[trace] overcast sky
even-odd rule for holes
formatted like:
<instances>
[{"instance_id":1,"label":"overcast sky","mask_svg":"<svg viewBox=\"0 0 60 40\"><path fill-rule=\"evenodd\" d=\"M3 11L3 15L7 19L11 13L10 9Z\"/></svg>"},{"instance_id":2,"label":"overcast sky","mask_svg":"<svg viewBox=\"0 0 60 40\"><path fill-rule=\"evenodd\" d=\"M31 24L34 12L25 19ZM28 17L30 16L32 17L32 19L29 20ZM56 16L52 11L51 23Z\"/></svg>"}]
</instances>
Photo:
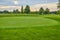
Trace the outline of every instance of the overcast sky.
<instances>
[{"instance_id":1,"label":"overcast sky","mask_svg":"<svg viewBox=\"0 0 60 40\"><path fill-rule=\"evenodd\" d=\"M38 4L49 3L55 3L59 1L57 0L0 0L0 5L6 5L11 6L20 5L18 6L23 5L33 5Z\"/></svg>"},{"instance_id":2,"label":"overcast sky","mask_svg":"<svg viewBox=\"0 0 60 40\"><path fill-rule=\"evenodd\" d=\"M3 9L11 10L17 8L17 6L18 6L22 7L20 6L24 5L22 6L29 5L31 6L31 10L34 10L32 11L37 10L42 6L44 6L44 8L48 8L47 7L51 9L52 10L56 10L57 6L57 4L58 0L0 0L0 10L5 10Z\"/></svg>"}]
</instances>

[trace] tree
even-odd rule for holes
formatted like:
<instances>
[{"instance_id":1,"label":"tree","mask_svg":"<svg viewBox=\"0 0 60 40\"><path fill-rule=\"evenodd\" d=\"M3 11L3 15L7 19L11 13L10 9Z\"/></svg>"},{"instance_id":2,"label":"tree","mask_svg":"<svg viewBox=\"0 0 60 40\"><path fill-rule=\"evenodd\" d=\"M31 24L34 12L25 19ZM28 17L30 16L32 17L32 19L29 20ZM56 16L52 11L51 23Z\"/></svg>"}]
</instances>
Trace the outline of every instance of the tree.
<instances>
[{"instance_id":1,"label":"tree","mask_svg":"<svg viewBox=\"0 0 60 40\"><path fill-rule=\"evenodd\" d=\"M23 13L23 5L21 8L21 13Z\"/></svg>"},{"instance_id":2,"label":"tree","mask_svg":"<svg viewBox=\"0 0 60 40\"><path fill-rule=\"evenodd\" d=\"M16 9L16 13L19 13L19 11L20 10Z\"/></svg>"},{"instance_id":3,"label":"tree","mask_svg":"<svg viewBox=\"0 0 60 40\"><path fill-rule=\"evenodd\" d=\"M46 8L45 13L45 14L49 14L50 12L48 8Z\"/></svg>"},{"instance_id":4,"label":"tree","mask_svg":"<svg viewBox=\"0 0 60 40\"><path fill-rule=\"evenodd\" d=\"M9 13L9 11L7 10L2 11L5 13Z\"/></svg>"},{"instance_id":5,"label":"tree","mask_svg":"<svg viewBox=\"0 0 60 40\"><path fill-rule=\"evenodd\" d=\"M24 12L28 14L29 12L30 14L30 9L29 5L26 5L26 7L24 11Z\"/></svg>"},{"instance_id":6,"label":"tree","mask_svg":"<svg viewBox=\"0 0 60 40\"><path fill-rule=\"evenodd\" d=\"M43 14L42 15L44 14L44 10L42 6L39 10L39 14Z\"/></svg>"},{"instance_id":7,"label":"tree","mask_svg":"<svg viewBox=\"0 0 60 40\"><path fill-rule=\"evenodd\" d=\"M13 13L16 13L16 10L13 10Z\"/></svg>"},{"instance_id":8,"label":"tree","mask_svg":"<svg viewBox=\"0 0 60 40\"><path fill-rule=\"evenodd\" d=\"M60 0L58 2L58 6L57 7L58 9L57 14L60 14Z\"/></svg>"},{"instance_id":9,"label":"tree","mask_svg":"<svg viewBox=\"0 0 60 40\"><path fill-rule=\"evenodd\" d=\"M60 10L59 11L58 9L57 14L60 14Z\"/></svg>"},{"instance_id":10,"label":"tree","mask_svg":"<svg viewBox=\"0 0 60 40\"><path fill-rule=\"evenodd\" d=\"M19 10L17 9L12 11L14 12L12 13L19 13Z\"/></svg>"},{"instance_id":11,"label":"tree","mask_svg":"<svg viewBox=\"0 0 60 40\"><path fill-rule=\"evenodd\" d=\"M58 2L58 6L57 7L59 11L60 9L60 0Z\"/></svg>"}]
</instances>

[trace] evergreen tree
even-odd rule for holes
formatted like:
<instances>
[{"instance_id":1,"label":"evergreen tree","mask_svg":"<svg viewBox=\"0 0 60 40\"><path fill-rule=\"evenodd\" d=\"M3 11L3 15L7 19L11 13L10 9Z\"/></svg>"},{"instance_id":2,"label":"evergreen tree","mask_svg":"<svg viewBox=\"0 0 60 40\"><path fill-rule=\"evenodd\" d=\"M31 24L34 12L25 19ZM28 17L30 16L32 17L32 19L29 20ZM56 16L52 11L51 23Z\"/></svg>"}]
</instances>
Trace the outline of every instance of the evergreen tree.
<instances>
[{"instance_id":1,"label":"evergreen tree","mask_svg":"<svg viewBox=\"0 0 60 40\"><path fill-rule=\"evenodd\" d=\"M39 10L39 14L43 15L44 14L44 10L42 6Z\"/></svg>"},{"instance_id":2,"label":"evergreen tree","mask_svg":"<svg viewBox=\"0 0 60 40\"><path fill-rule=\"evenodd\" d=\"M25 13L29 14L30 13L30 9L29 5L26 5L26 7L24 11Z\"/></svg>"},{"instance_id":3,"label":"evergreen tree","mask_svg":"<svg viewBox=\"0 0 60 40\"><path fill-rule=\"evenodd\" d=\"M23 5L21 8L21 13L23 13Z\"/></svg>"},{"instance_id":4,"label":"evergreen tree","mask_svg":"<svg viewBox=\"0 0 60 40\"><path fill-rule=\"evenodd\" d=\"M57 14L60 14L60 0L58 2L58 6L57 7L58 9Z\"/></svg>"},{"instance_id":5,"label":"evergreen tree","mask_svg":"<svg viewBox=\"0 0 60 40\"><path fill-rule=\"evenodd\" d=\"M60 0L58 2L58 7L57 7L59 11L60 9Z\"/></svg>"},{"instance_id":6,"label":"evergreen tree","mask_svg":"<svg viewBox=\"0 0 60 40\"><path fill-rule=\"evenodd\" d=\"M15 9L14 11L13 9L13 13L16 13Z\"/></svg>"}]
</instances>

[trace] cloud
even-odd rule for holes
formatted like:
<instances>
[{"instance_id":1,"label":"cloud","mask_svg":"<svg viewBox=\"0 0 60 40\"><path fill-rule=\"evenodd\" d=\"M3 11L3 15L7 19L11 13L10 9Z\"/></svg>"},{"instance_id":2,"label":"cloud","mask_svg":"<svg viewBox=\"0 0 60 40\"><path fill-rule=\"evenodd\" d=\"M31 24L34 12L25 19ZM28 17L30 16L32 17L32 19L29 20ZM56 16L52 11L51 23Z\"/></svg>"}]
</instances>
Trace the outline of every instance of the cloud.
<instances>
[{"instance_id":1,"label":"cloud","mask_svg":"<svg viewBox=\"0 0 60 40\"><path fill-rule=\"evenodd\" d=\"M20 10L21 8L21 6L0 6L0 11L6 10L11 11L18 9Z\"/></svg>"},{"instance_id":2,"label":"cloud","mask_svg":"<svg viewBox=\"0 0 60 40\"><path fill-rule=\"evenodd\" d=\"M32 5L31 8L32 11L38 11L40 8L41 7L45 8L43 9L49 8L51 12L52 11L56 11L57 9L57 3L49 3L45 4L40 4Z\"/></svg>"},{"instance_id":3,"label":"cloud","mask_svg":"<svg viewBox=\"0 0 60 40\"><path fill-rule=\"evenodd\" d=\"M19 4L16 5L22 6L20 5L28 5L26 4L31 5L32 5L44 3L51 3L58 2L58 0L0 0L0 5L11 6L15 6L16 4L14 4L14 1L19 1Z\"/></svg>"},{"instance_id":4,"label":"cloud","mask_svg":"<svg viewBox=\"0 0 60 40\"><path fill-rule=\"evenodd\" d=\"M38 11L40 8L41 7L45 8L43 9L49 8L51 12L52 11L56 11L57 9L57 3L48 3L44 4L40 4L32 5L30 7L31 11ZM0 10L10 10L11 11L15 9L19 9L21 12L21 6L0 6ZM25 9L25 6L24 7Z\"/></svg>"}]
</instances>

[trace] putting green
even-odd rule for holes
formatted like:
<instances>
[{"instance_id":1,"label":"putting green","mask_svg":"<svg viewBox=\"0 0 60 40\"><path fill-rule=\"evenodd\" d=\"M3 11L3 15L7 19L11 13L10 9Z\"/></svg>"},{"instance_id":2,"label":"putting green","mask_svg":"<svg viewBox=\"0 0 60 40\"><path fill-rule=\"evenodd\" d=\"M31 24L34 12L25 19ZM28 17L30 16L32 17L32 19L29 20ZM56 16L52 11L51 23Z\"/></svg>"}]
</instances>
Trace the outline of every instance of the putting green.
<instances>
[{"instance_id":1,"label":"putting green","mask_svg":"<svg viewBox=\"0 0 60 40\"><path fill-rule=\"evenodd\" d=\"M50 26L57 25L59 23L57 21L50 19L39 17L0 17L0 28L12 28L25 27L37 27L46 26Z\"/></svg>"}]
</instances>

